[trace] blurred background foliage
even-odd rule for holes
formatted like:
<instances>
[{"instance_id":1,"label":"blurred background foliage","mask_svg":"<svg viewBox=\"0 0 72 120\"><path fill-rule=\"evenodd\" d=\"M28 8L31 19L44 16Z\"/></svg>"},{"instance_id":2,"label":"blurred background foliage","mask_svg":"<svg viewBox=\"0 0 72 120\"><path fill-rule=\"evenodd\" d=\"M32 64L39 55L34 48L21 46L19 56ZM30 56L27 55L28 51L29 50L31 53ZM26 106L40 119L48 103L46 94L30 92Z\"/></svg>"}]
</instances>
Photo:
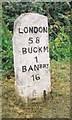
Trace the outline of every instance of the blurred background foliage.
<instances>
[{"instance_id":1,"label":"blurred background foliage","mask_svg":"<svg viewBox=\"0 0 72 120\"><path fill-rule=\"evenodd\" d=\"M70 34L68 33L72 32L70 30L71 20L70 15L71 17L71 10L72 6L71 2L23 2L17 3L7 2L3 2L2 5L2 30L3 28L2 35L2 67L6 74L13 72L13 50L12 45L13 27L15 19L20 15L20 14L30 12L34 12L47 16L48 20L49 31L49 35L50 51L50 59L53 60L59 61L64 60L69 60L70 56Z\"/></svg>"}]
</instances>

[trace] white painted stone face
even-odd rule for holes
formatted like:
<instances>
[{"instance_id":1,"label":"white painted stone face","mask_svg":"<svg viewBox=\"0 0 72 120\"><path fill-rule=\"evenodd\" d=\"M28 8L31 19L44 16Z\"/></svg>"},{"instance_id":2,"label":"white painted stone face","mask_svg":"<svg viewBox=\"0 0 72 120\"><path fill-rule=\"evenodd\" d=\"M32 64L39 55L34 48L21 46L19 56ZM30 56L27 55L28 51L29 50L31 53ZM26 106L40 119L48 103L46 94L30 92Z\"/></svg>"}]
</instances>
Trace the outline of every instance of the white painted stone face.
<instances>
[{"instance_id":1,"label":"white painted stone face","mask_svg":"<svg viewBox=\"0 0 72 120\"><path fill-rule=\"evenodd\" d=\"M21 14L20 17L17 18L14 24L14 28L13 43L13 48L14 60L15 78L16 78L15 83L15 88L18 93L21 97L25 98L26 100L35 98L35 99L43 97L43 95L45 90L46 94L51 91L50 74L50 64L49 51L48 34L48 22L47 17L44 16L36 13L28 13L24 14Z\"/></svg>"}]
</instances>

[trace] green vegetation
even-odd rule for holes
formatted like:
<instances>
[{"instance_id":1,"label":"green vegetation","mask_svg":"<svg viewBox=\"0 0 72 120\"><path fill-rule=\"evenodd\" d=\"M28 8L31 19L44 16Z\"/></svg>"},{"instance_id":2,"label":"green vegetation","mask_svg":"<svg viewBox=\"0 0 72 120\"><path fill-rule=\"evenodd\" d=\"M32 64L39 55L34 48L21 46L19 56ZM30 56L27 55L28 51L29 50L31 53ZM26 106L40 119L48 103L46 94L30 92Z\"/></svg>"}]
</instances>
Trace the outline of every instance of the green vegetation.
<instances>
[{"instance_id":1,"label":"green vegetation","mask_svg":"<svg viewBox=\"0 0 72 120\"><path fill-rule=\"evenodd\" d=\"M69 37L64 30L64 27L60 27L60 31L57 36L55 40L51 40L50 38L50 51L51 59L60 60L69 59L70 55L70 42Z\"/></svg>"},{"instance_id":2,"label":"green vegetation","mask_svg":"<svg viewBox=\"0 0 72 120\"><path fill-rule=\"evenodd\" d=\"M70 30L70 23L71 7L71 3L66 2L60 3L62 2L56 3L52 2L46 3L41 2L39 3L30 3L32 2L24 3L14 3L8 2L4 2L2 3L3 13L3 30L2 37L3 35L2 44L2 67L6 74L6 75L13 71L13 54L12 43L13 27L14 21L21 13L32 12L36 12L40 14L44 15L48 17L49 33L50 50L50 57L51 61L53 59L57 61L68 59L69 59L70 55L70 38L69 34Z\"/></svg>"},{"instance_id":3,"label":"green vegetation","mask_svg":"<svg viewBox=\"0 0 72 120\"><path fill-rule=\"evenodd\" d=\"M4 22L3 21L2 28L3 26L2 39L2 65L3 73L4 71L6 75L11 73L13 70L13 55L12 42L12 34L11 33L7 28Z\"/></svg>"}]
</instances>

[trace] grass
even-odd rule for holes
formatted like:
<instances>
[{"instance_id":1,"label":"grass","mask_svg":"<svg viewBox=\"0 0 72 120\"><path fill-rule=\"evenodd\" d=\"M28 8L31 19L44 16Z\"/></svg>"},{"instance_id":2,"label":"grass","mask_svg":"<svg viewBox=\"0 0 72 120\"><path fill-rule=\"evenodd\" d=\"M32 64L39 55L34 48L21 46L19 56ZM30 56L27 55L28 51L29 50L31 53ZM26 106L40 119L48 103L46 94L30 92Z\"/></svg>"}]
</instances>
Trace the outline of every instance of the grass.
<instances>
[{"instance_id":1,"label":"grass","mask_svg":"<svg viewBox=\"0 0 72 120\"><path fill-rule=\"evenodd\" d=\"M60 62L55 61L51 61L51 87L52 91L49 95L46 100L40 103L28 103L26 104L21 101L21 97L20 99L17 95L16 97L14 86L15 79L12 75L10 79L9 79L5 77L2 78L3 83L2 84L2 98L3 96L2 101L2 117L9 118L58 118L56 117L61 118L69 118L70 116L70 66L69 62L62 61Z\"/></svg>"}]
</instances>

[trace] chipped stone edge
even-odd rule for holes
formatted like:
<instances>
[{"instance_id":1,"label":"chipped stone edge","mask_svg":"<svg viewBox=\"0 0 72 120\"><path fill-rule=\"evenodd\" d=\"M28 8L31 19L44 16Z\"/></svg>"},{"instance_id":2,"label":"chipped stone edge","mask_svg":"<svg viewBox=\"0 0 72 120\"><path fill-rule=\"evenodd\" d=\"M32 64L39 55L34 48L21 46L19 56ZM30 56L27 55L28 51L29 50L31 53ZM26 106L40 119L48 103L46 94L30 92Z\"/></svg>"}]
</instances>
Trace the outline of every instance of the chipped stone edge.
<instances>
[{"instance_id":1,"label":"chipped stone edge","mask_svg":"<svg viewBox=\"0 0 72 120\"><path fill-rule=\"evenodd\" d=\"M48 92L47 90L46 96L46 100L44 97L44 94L39 97L34 98L30 97L31 98L27 97L21 96L19 90L17 88L16 81L14 85L15 87L15 93L18 98L20 98L23 103L32 103L36 102L36 103L40 102L40 103L47 100L49 98L51 91L51 90L50 88Z\"/></svg>"}]
</instances>

